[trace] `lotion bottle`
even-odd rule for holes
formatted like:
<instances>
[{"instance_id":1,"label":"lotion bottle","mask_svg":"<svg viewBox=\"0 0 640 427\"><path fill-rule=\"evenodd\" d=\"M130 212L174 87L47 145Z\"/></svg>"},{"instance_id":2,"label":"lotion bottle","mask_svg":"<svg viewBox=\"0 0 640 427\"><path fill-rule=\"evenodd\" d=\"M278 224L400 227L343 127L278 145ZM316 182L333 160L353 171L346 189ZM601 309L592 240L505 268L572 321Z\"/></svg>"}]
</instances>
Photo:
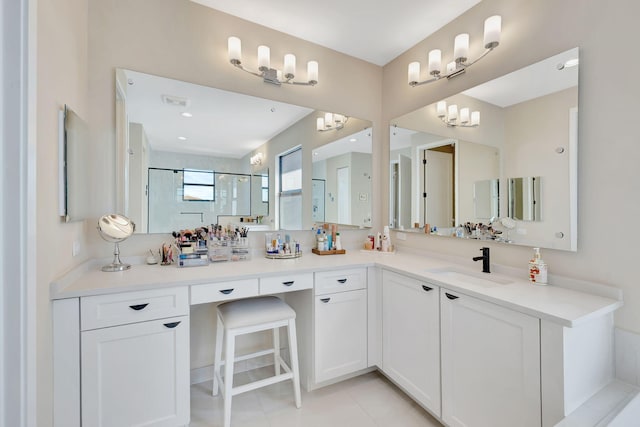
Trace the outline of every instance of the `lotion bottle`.
<instances>
[{"instance_id":1,"label":"lotion bottle","mask_svg":"<svg viewBox=\"0 0 640 427\"><path fill-rule=\"evenodd\" d=\"M547 285L547 280L548 268L546 263L542 259L540 253L540 248L534 248L534 254L533 258L529 261L529 279L532 283L540 285Z\"/></svg>"}]
</instances>

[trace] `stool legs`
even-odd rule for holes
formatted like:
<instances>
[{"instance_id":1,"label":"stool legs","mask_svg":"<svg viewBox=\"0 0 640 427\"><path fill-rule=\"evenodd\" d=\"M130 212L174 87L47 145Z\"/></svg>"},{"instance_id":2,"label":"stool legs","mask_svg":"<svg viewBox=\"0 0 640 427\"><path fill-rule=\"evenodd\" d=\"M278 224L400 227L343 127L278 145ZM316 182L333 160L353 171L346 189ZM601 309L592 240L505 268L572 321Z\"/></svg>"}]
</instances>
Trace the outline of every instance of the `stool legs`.
<instances>
[{"instance_id":1,"label":"stool legs","mask_svg":"<svg viewBox=\"0 0 640 427\"><path fill-rule=\"evenodd\" d=\"M296 332L295 319L291 319L288 323L288 333L289 347L291 363L291 367L293 375L292 381L294 390L295 402L297 408L301 408L301 399L300 384L299 369L297 345L297 339Z\"/></svg>"},{"instance_id":2,"label":"stool legs","mask_svg":"<svg viewBox=\"0 0 640 427\"><path fill-rule=\"evenodd\" d=\"M223 395L224 401L224 427L230 427L231 421L231 409L232 397L233 381L235 342L235 334L227 330L225 341L226 346L225 359L224 379L223 383L224 387L224 391Z\"/></svg>"},{"instance_id":3,"label":"stool legs","mask_svg":"<svg viewBox=\"0 0 640 427\"><path fill-rule=\"evenodd\" d=\"M275 375L280 375L281 370L280 357L281 357L280 352L280 345L279 328L275 328L272 330L273 336L274 361Z\"/></svg>"},{"instance_id":4,"label":"stool legs","mask_svg":"<svg viewBox=\"0 0 640 427\"><path fill-rule=\"evenodd\" d=\"M216 335L215 354L214 363L213 386L213 394L214 396L218 395L219 388L220 384L218 379L220 376L221 359L223 343L224 331L224 326L222 321L218 315L217 320L217 330Z\"/></svg>"}]
</instances>

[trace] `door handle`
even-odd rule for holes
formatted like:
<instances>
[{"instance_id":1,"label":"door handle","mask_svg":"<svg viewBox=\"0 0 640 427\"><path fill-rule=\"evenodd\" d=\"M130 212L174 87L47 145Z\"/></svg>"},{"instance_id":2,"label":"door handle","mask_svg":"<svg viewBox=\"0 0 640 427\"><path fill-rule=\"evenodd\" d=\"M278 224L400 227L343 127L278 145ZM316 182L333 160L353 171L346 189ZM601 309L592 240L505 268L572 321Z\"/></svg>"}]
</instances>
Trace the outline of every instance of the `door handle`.
<instances>
[{"instance_id":1,"label":"door handle","mask_svg":"<svg viewBox=\"0 0 640 427\"><path fill-rule=\"evenodd\" d=\"M422 285L423 290L428 292L429 291L430 291L434 288L430 287L426 286L427 285Z\"/></svg>"},{"instance_id":2,"label":"door handle","mask_svg":"<svg viewBox=\"0 0 640 427\"><path fill-rule=\"evenodd\" d=\"M234 290L234 288L230 288L232 289L226 289L218 291L222 293L226 295L227 295L231 294Z\"/></svg>"},{"instance_id":3,"label":"door handle","mask_svg":"<svg viewBox=\"0 0 640 427\"><path fill-rule=\"evenodd\" d=\"M345 278L341 279L337 279L338 282L342 284L346 283L347 281L347 279Z\"/></svg>"},{"instance_id":4,"label":"door handle","mask_svg":"<svg viewBox=\"0 0 640 427\"><path fill-rule=\"evenodd\" d=\"M320 301L324 303L328 303L330 300L330 298L321 298Z\"/></svg>"},{"instance_id":5,"label":"door handle","mask_svg":"<svg viewBox=\"0 0 640 427\"><path fill-rule=\"evenodd\" d=\"M145 304L130 305L129 307L134 310L137 311L139 311L143 309L148 306L148 303L143 303Z\"/></svg>"},{"instance_id":6,"label":"door handle","mask_svg":"<svg viewBox=\"0 0 640 427\"><path fill-rule=\"evenodd\" d=\"M459 298L460 297L445 292L446 297L451 300L454 300Z\"/></svg>"},{"instance_id":7,"label":"door handle","mask_svg":"<svg viewBox=\"0 0 640 427\"><path fill-rule=\"evenodd\" d=\"M294 281L285 281L287 282L282 282L283 285L288 286L292 286L294 283Z\"/></svg>"},{"instance_id":8,"label":"door handle","mask_svg":"<svg viewBox=\"0 0 640 427\"><path fill-rule=\"evenodd\" d=\"M172 329L179 325L181 322L182 321L178 321L176 322L164 323L164 326L170 329Z\"/></svg>"}]
</instances>

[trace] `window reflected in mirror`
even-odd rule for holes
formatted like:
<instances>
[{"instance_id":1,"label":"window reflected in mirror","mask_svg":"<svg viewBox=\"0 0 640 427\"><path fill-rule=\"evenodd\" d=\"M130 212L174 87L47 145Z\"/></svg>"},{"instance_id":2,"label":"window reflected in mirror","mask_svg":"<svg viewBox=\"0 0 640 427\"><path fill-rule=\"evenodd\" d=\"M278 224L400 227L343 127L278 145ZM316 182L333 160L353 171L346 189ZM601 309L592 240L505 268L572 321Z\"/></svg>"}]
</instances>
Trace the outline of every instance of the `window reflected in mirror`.
<instances>
[{"instance_id":1,"label":"window reflected in mirror","mask_svg":"<svg viewBox=\"0 0 640 427\"><path fill-rule=\"evenodd\" d=\"M335 142L346 156L356 146L350 141L365 129L369 131L367 163L355 161L340 180L340 195L337 202L329 206L329 177L322 198L327 210L338 209L343 226L371 227L370 190L350 189L357 177L371 178L371 122L336 113L332 116L341 118L340 125L318 131L317 118L327 116L327 112L175 80L130 70L116 69L116 84L117 208L138 224L136 232L164 233L201 224L237 224L242 218L250 229L272 229L280 227L291 230L310 229L319 219L313 212L320 212L318 189L312 190L312 172L303 169L312 163L311 158L313 151ZM278 173L288 166L280 164L280 155L294 151L295 147L300 147L297 168ZM191 177L182 172L188 170L213 172L214 181ZM168 186L161 195L154 195L157 187L150 178L166 181ZM173 176L157 177L161 170L177 171L181 181L178 188ZM355 197L358 202L357 206L350 200ZM331 197L339 194L331 189ZM358 147L353 156L362 152Z\"/></svg>"}]
</instances>

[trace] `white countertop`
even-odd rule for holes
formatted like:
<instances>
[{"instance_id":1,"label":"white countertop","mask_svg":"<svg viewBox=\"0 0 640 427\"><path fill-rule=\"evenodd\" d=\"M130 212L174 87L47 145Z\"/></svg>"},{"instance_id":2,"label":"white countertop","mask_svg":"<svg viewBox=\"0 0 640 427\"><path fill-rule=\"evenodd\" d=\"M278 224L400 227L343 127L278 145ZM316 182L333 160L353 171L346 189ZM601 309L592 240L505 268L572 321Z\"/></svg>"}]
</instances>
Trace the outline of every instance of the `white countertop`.
<instances>
[{"instance_id":1,"label":"white countertop","mask_svg":"<svg viewBox=\"0 0 640 427\"><path fill-rule=\"evenodd\" d=\"M343 255L320 256L309 253L297 259L267 259L259 255L248 261L213 263L207 266L182 268L172 265L168 266L139 264L124 272L103 272L99 269L104 262L90 261L80 266L51 284L51 299L58 299L178 286L184 286L260 277L297 272L314 272L356 267L370 267L375 266L411 276L451 290L474 297L565 326L572 327L613 311L622 306L622 301L616 289L585 282L583 288L592 291L600 287L605 291L590 293L574 290L576 288L582 289L580 282L570 279L565 279L574 289L552 285L546 286L533 285L523 278L510 275L491 273L491 278L502 279L511 283L487 287L459 281L428 270L452 267L474 273L481 270L479 264L472 270L445 260L413 253L382 254L355 250ZM551 283L559 283L564 280L550 276Z\"/></svg>"}]
</instances>

